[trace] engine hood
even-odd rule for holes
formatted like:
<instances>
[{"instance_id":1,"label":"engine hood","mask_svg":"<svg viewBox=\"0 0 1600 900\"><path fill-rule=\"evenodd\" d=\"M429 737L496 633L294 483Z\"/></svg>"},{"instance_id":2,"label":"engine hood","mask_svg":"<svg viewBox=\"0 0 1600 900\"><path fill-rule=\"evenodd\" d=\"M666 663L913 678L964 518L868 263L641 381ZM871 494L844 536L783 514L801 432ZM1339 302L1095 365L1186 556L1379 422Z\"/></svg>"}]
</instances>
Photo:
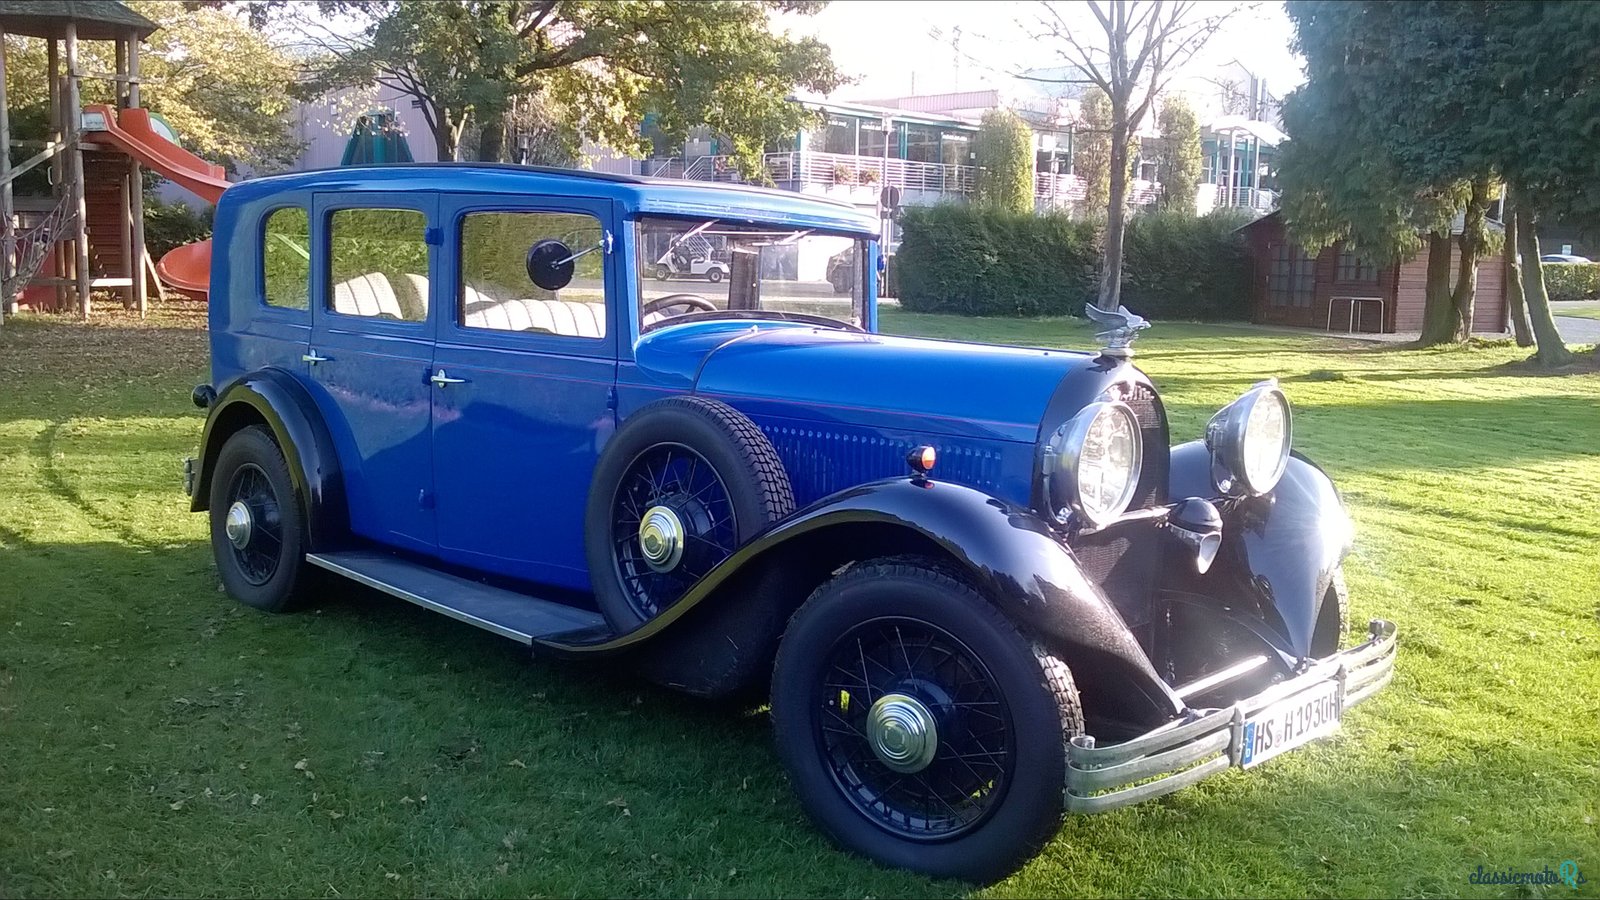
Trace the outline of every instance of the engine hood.
<instances>
[{"instance_id":1,"label":"engine hood","mask_svg":"<svg viewBox=\"0 0 1600 900\"><path fill-rule=\"evenodd\" d=\"M665 327L646 336L636 348L636 363L659 384L688 379L694 392L725 400L750 415L904 430L910 432L1035 444L1047 410L1086 403L1113 381L1144 377L1125 362L1087 353L890 336L788 323L723 322Z\"/></svg>"}]
</instances>

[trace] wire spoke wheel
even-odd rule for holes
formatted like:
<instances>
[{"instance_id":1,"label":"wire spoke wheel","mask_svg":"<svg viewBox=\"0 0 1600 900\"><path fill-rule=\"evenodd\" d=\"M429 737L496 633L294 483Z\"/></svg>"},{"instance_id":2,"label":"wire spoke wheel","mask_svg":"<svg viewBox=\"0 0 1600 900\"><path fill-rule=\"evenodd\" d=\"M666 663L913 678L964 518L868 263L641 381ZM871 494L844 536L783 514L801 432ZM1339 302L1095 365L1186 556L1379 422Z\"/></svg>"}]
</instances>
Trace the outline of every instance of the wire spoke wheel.
<instances>
[{"instance_id":1,"label":"wire spoke wheel","mask_svg":"<svg viewBox=\"0 0 1600 900\"><path fill-rule=\"evenodd\" d=\"M890 617L866 621L844 633L828 652L813 714L814 734L828 772L850 803L870 821L900 837L916 840L943 840L957 837L981 825L996 810L1014 776L1015 736L999 686L980 659L957 638L933 624L908 618Z\"/></svg>"},{"instance_id":2,"label":"wire spoke wheel","mask_svg":"<svg viewBox=\"0 0 1600 900\"><path fill-rule=\"evenodd\" d=\"M668 443L651 446L633 460L618 483L613 501L611 534L616 571L629 604L641 618L649 619L676 602L691 586L735 551L739 543L737 515L728 488L714 467L701 454L684 444Z\"/></svg>"},{"instance_id":3,"label":"wire spoke wheel","mask_svg":"<svg viewBox=\"0 0 1600 900\"><path fill-rule=\"evenodd\" d=\"M283 553L282 506L266 473L256 463L244 463L232 474L225 497L228 503L226 525L229 549L240 574L250 585L263 586L276 575Z\"/></svg>"}]
</instances>

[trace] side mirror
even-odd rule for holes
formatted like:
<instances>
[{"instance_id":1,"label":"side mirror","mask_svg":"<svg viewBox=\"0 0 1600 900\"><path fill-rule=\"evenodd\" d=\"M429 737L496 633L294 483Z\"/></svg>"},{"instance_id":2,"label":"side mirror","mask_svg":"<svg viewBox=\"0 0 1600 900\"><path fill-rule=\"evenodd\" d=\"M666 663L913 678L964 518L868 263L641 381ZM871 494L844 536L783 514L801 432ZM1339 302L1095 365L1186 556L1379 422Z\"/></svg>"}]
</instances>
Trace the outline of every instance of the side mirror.
<instances>
[{"instance_id":1,"label":"side mirror","mask_svg":"<svg viewBox=\"0 0 1600 900\"><path fill-rule=\"evenodd\" d=\"M529 279L539 288L549 291L556 291L570 284L574 274L576 256L568 245L556 239L542 239L531 246L526 257L526 268Z\"/></svg>"}]
</instances>

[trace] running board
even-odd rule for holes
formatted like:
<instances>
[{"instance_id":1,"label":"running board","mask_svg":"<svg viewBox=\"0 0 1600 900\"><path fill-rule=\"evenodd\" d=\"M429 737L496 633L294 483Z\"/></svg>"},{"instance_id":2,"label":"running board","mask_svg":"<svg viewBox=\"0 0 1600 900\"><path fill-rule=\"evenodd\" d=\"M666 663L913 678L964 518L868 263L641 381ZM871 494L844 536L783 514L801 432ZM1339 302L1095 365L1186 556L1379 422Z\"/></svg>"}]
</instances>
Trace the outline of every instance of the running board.
<instances>
[{"instance_id":1,"label":"running board","mask_svg":"<svg viewBox=\"0 0 1600 900\"><path fill-rule=\"evenodd\" d=\"M384 553L364 551L307 554L307 562L393 596L530 646L538 639L552 639L579 631L588 635L609 629L600 614L471 581Z\"/></svg>"}]
</instances>

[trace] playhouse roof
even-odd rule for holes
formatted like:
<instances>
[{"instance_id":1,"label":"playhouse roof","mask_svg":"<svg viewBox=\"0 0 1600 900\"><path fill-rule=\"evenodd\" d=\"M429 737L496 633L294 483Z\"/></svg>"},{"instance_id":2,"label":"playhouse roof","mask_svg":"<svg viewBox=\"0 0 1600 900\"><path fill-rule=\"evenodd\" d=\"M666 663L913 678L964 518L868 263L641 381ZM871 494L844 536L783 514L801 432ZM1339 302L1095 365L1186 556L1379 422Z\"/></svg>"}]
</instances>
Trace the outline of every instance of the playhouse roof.
<instances>
[{"instance_id":1,"label":"playhouse roof","mask_svg":"<svg viewBox=\"0 0 1600 900\"><path fill-rule=\"evenodd\" d=\"M160 27L117 0L0 0L0 25L6 33L45 38L62 38L67 21L76 22L78 38L88 40L110 40L124 37L130 32L135 32L143 39Z\"/></svg>"}]
</instances>

